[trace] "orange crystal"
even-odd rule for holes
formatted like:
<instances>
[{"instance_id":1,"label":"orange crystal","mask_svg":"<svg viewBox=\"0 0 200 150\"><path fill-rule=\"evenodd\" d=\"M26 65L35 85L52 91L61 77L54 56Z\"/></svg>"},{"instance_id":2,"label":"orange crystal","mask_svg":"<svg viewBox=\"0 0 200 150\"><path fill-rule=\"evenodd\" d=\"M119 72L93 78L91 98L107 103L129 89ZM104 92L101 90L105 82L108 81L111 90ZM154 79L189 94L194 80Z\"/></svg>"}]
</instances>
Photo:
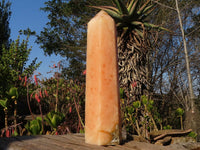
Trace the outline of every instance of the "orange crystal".
<instances>
[{"instance_id":1,"label":"orange crystal","mask_svg":"<svg viewBox=\"0 0 200 150\"><path fill-rule=\"evenodd\" d=\"M86 91L85 126L85 142L90 144L101 145L111 145L120 144L121 138L120 114L119 93L118 71L117 56L116 31L115 21L104 11L100 11L94 18L92 18L88 24L87 43L87 60L86 71L87 69L86 78Z\"/></svg>"}]
</instances>

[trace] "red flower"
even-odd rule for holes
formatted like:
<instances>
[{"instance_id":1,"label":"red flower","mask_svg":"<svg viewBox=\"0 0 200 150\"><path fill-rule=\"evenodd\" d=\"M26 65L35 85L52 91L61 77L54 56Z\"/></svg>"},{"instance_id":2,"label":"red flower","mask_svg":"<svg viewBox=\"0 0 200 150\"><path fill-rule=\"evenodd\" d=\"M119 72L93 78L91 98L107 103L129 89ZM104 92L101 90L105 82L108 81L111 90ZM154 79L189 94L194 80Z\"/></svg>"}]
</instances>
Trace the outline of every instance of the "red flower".
<instances>
[{"instance_id":1,"label":"red flower","mask_svg":"<svg viewBox=\"0 0 200 150\"><path fill-rule=\"evenodd\" d=\"M72 111L72 107L70 105L69 112L70 114Z\"/></svg>"},{"instance_id":2,"label":"red flower","mask_svg":"<svg viewBox=\"0 0 200 150\"><path fill-rule=\"evenodd\" d=\"M46 89L44 91L46 96L48 96L48 93Z\"/></svg>"},{"instance_id":3,"label":"red flower","mask_svg":"<svg viewBox=\"0 0 200 150\"><path fill-rule=\"evenodd\" d=\"M34 74L34 78L36 85L38 85L37 78L36 74L35 76Z\"/></svg>"},{"instance_id":4,"label":"red flower","mask_svg":"<svg viewBox=\"0 0 200 150\"><path fill-rule=\"evenodd\" d=\"M86 70L84 70L82 74L85 75L86 75Z\"/></svg>"},{"instance_id":5,"label":"red flower","mask_svg":"<svg viewBox=\"0 0 200 150\"><path fill-rule=\"evenodd\" d=\"M133 88L137 86L137 82L135 81L131 84Z\"/></svg>"},{"instance_id":6,"label":"red flower","mask_svg":"<svg viewBox=\"0 0 200 150\"><path fill-rule=\"evenodd\" d=\"M19 74L19 79L21 82L21 76Z\"/></svg>"},{"instance_id":7,"label":"red flower","mask_svg":"<svg viewBox=\"0 0 200 150\"><path fill-rule=\"evenodd\" d=\"M10 132L8 128L6 131L6 137L10 137Z\"/></svg>"},{"instance_id":8,"label":"red flower","mask_svg":"<svg viewBox=\"0 0 200 150\"><path fill-rule=\"evenodd\" d=\"M41 89L39 93L41 98L44 96L42 96L42 92Z\"/></svg>"},{"instance_id":9,"label":"red flower","mask_svg":"<svg viewBox=\"0 0 200 150\"><path fill-rule=\"evenodd\" d=\"M32 99L33 93L30 95L30 99Z\"/></svg>"},{"instance_id":10,"label":"red flower","mask_svg":"<svg viewBox=\"0 0 200 150\"><path fill-rule=\"evenodd\" d=\"M38 102L39 103L40 103L40 99L37 93L35 93L35 98Z\"/></svg>"},{"instance_id":11,"label":"red flower","mask_svg":"<svg viewBox=\"0 0 200 150\"><path fill-rule=\"evenodd\" d=\"M26 86L27 80L27 76L25 76L25 79L24 86Z\"/></svg>"}]
</instances>

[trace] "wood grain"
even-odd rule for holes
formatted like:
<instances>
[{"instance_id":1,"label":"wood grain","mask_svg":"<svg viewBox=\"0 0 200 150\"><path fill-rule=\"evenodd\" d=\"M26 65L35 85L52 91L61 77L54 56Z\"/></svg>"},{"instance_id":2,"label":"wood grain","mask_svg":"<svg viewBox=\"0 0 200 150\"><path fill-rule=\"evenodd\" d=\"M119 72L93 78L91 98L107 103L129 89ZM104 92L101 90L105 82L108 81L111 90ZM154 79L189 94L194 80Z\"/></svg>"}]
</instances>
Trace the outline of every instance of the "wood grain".
<instances>
[{"instance_id":1,"label":"wood grain","mask_svg":"<svg viewBox=\"0 0 200 150\"><path fill-rule=\"evenodd\" d=\"M87 144L85 143L85 139L84 134L68 134L66 135L48 135L28 136L22 136L7 138L0 138L0 150L174 150L172 149L181 150L185 150L184 146L179 145L179 147L167 146L162 146L148 143L132 141L128 141L122 144L123 145L107 146L99 146Z\"/></svg>"}]
</instances>

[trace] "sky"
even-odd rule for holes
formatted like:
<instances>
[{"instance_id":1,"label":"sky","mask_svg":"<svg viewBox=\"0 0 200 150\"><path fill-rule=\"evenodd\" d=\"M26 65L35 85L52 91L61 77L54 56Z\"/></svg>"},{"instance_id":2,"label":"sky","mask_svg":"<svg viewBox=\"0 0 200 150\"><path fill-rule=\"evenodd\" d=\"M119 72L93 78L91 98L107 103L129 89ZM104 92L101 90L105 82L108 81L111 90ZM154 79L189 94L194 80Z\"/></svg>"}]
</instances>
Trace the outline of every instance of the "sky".
<instances>
[{"instance_id":1,"label":"sky","mask_svg":"<svg viewBox=\"0 0 200 150\"><path fill-rule=\"evenodd\" d=\"M28 28L32 29L30 30L32 31L36 31L36 34L39 34L43 29L48 21L47 15L49 15L47 13L39 9L42 7L46 7L45 6L44 2L48 0L9 0L11 3L11 12L12 12L10 20L11 37L9 37L13 40L15 40L18 38L19 34L19 30L24 30ZM60 56L53 55L49 56L45 56L43 51L37 43L35 43L36 38L32 36L31 36L29 40L29 47L33 47L29 57L29 61L27 63L28 66L36 56L38 58L37 61L38 62L42 61L42 63L35 73L36 74L38 74L38 72L42 74L41 78L48 78L52 76L54 74L46 74L52 69L49 67L54 65L52 64L57 64L60 60L65 59ZM20 40L26 39L26 36L20 36Z\"/></svg>"}]
</instances>

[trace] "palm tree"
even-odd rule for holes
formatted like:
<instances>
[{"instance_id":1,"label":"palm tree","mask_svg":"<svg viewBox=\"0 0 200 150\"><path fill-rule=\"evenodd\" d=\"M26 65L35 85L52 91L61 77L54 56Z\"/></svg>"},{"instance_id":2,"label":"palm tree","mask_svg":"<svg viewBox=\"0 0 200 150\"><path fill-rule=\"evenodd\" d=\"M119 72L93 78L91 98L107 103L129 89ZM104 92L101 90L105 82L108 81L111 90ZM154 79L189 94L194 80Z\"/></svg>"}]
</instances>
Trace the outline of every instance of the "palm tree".
<instances>
[{"instance_id":1,"label":"palm tree","mask_svg":"<svg viewBox=\"0 0 200 150\"><path fill-rule=\"evenodd\" d=\"M141 95L146 94L145 91L149 91L151 89L150 84L150 79L151 73L149 65L149 57L151 46L152 45L150 40L148 40L148 33L150 33L150 29L168 30L162 27L147 22L148 16L154 11L155 7L155 3L152 3L151 0L147 0L145 3L143 0L131 0L125 5L122 0L112 0L114 6L92 6L95 8L100 9L105 11L115 20L117 28L118 34L117 40L118 46L118 51L119 77L120 87L123 88L126 94L131 100L130 102L136 100L140 99Z\"/></svg>"}]
</instances>

